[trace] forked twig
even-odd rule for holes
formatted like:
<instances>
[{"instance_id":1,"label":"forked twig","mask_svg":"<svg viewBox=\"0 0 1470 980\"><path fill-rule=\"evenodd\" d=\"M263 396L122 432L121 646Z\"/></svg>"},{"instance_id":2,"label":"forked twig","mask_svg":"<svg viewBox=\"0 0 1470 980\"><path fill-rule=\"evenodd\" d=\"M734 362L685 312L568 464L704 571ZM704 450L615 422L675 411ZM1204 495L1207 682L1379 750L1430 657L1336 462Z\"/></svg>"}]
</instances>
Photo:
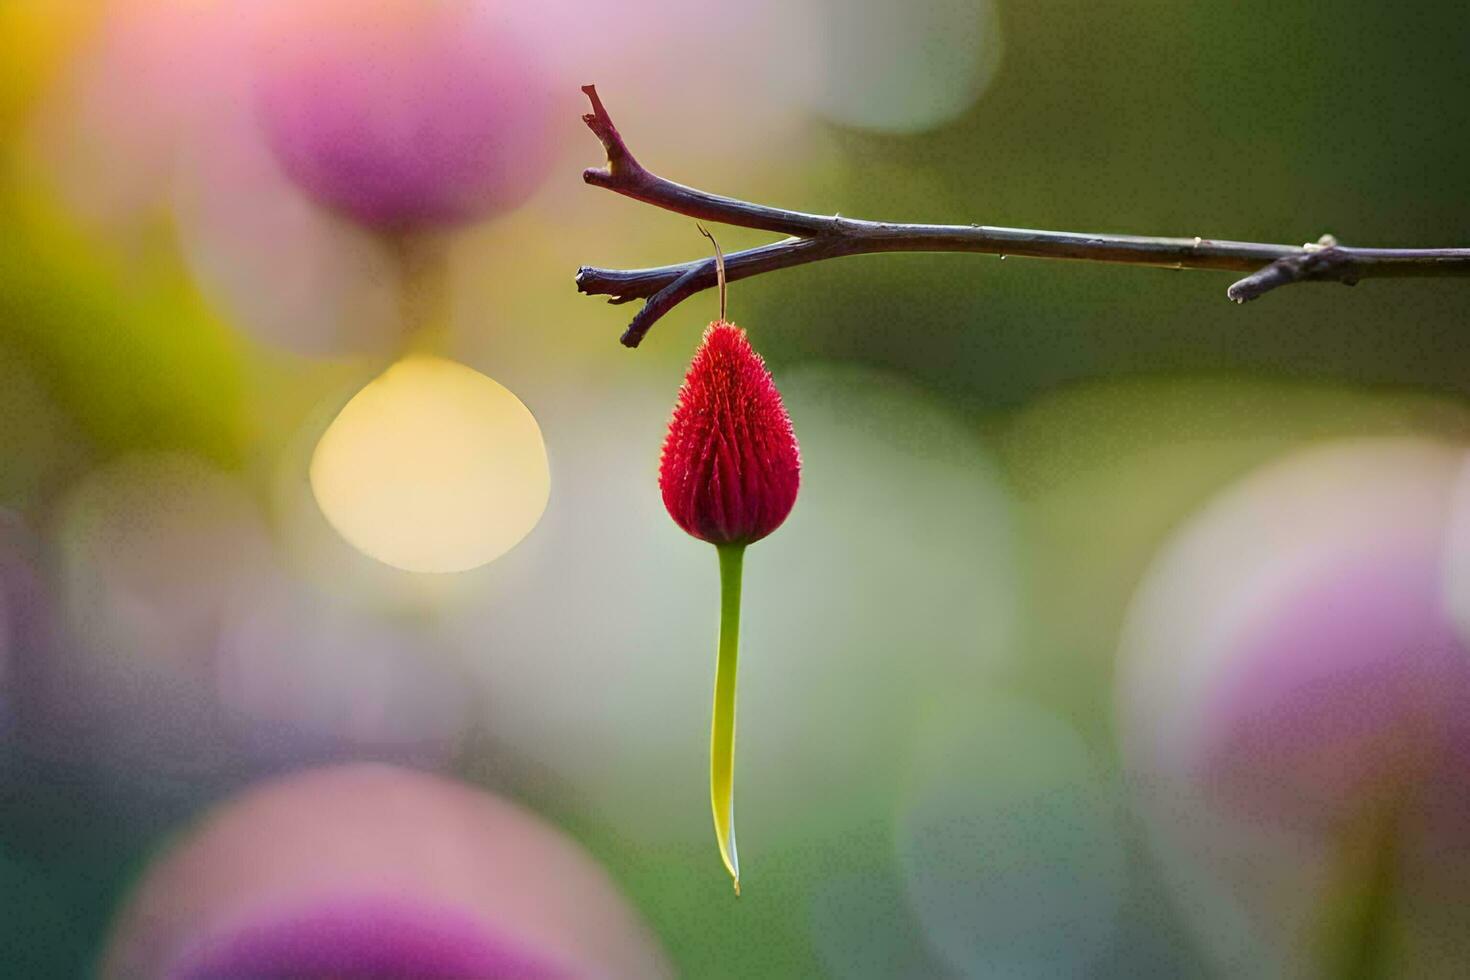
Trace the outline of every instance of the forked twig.
<instances>
[{"instance_id":1,"label":"forked twig","mask_svg":"<svg viewBox=\"0 0 1470 980\"><path fill-rule=\"evenodd\" d=\"M1302 246L1203 239L1086 234L988 226L882 222L790 211L705 192L657 176L640 165L617 130L593 85L582 86L593 109L582 118L604 146L608 164L584 171L584 181L665 210L707 221L767 231L788 236L780 241L724 255L726 281L732 282L773 271L848 255L893 252L965 252L1106 262L1171 268L1251 272L1226 289L1229 299L1241 304L1282 286L1299 282L1336 282L1352 285L1363 279L1381 277L1470 276L1470 248L1384 249L1340 246L1330 235ZM634 271L582 266L575 277L579 292L607 296L612 304L645 300L620 339L624 345L636 348L653 324L687 298L716 285L716 260L710 258Z\"/></svg>"}]
</instances>

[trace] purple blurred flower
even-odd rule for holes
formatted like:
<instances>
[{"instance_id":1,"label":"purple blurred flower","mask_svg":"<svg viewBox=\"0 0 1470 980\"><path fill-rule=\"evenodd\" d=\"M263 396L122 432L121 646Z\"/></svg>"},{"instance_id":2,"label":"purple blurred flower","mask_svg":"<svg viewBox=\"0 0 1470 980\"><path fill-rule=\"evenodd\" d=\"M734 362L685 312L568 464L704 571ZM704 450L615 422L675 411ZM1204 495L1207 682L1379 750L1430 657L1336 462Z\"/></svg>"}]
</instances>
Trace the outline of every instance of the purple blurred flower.
<instances>
[{"instance_id":1,"label":"purple blurred flower","mask_svg":"<svg viewBox=\"0 0 1470 980\"><path fill-rule=\"evenodd\" d=\"M1416 976L1462 976L1470 965L1470 860L1470 646L1451 615L1443 574L1453 488L1465 451L1428 441L1382 438L1304 451L1245 479L1198 514L1159 556L1134 598L1120 652L1118 722L1127 766L1163 872L1224 973L1231 975L1327 975L1359 953L1353 944L1384 943L1384 976L1413 964Z\"/></svg>"},{"instance_id":2,"label":"purple blurred flower","mask_svg":"<svg viewBox=\"0 0 1470 980\"><path fill-rule=\"evenodd\" d=\"M313 0L285 5L267 20L255 56L255 99L267 137L287 173L322 202L376 229L400 231L459 224L512 208L529 196L546 173L553 150L551 81L529 48L482 5L461 2L411 3L404 0Z\"/></svg>"},{"instance_id":3,"label":"purple blurred flower","mask_svg":"<svg viewBox=\"0 0 1470 980\"><path fill-rule=\"evenodd\" d=\"M455 906L434 907L385 896L287 911L239 926L221 937L210 937L191 945L168 974L170 980L218 980L223 977L247 977L253 980L289 980L304 977L385 978L412 977L424 980L463 980L470 977L513 977L519 980L561 980L574 974L526 947L518 937L500 937Z\"/></svg>"},{"instance_id":4,"label":"purple blurred flower","mask_svg":"<svg viewBox=\"0 0 1470 980\"><path fill-rule=\"evenodd\" d=\"M1456 633L1441 600L1438 554L1409 550L1351 559L1282 591L1240 639L1232 672L1222 680L1201 721L1207 734L1200 775L1224 802L1246 817L1324 833L1351 833L1354 823L1409 806L1418 814L1448 791L1462 798L1470 789L1470 651Z\"/></svg>"},{"instance_id":5,"label":"purple blurred flower","mask_svg":"<svg viewBox=\"0 0 1470 980\"><path fill-rule=\"evenodd\" d=\"M656 942L600 867L567 838L526 811L486 793L428 774L380 765L355 765L309 771L258 787L221 806L150 869L116 923L101 975L106 978L341 977L610 978L657 980L671 972Z\"/></svg>"}]
</instances>

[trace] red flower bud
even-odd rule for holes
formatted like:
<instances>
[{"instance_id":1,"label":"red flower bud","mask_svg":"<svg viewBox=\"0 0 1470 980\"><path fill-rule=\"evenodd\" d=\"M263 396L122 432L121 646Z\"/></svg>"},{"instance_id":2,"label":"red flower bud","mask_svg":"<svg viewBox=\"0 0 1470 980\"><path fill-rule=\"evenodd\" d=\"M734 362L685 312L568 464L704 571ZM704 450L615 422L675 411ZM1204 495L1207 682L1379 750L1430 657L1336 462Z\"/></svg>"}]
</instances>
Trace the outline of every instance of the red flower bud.
<instances>
[{"instance_id":1,"label":"red flower bud","mask_svg":"<svg viewBox=\"0 0 1470 980\"><path fill-rule=\"evenodd\" d=\"M799 484L800 454L790 419L763 359L754 351L742 329L722 320L710 324L689 368L672 417L661 457L660 485L665 506L676 523L689 534L716 545L749 544L767 536L784 522L795 501Z\"/></svg>"}]
</instances>

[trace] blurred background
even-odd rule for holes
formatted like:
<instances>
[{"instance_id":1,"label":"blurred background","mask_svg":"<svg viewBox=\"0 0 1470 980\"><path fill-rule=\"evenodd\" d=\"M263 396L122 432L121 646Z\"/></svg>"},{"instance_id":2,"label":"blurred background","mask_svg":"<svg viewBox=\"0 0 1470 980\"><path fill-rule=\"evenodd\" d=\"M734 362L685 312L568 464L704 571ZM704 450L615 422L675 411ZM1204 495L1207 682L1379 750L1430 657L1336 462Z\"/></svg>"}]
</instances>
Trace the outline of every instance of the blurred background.
<instances>
[{"instance_id":1,"label":"blurred background","mask_svg":"<svg viewBox=\"0 0 1470 980\"><path fill-rule=\"evenodd\" d=\"M735 283L729 309L773 368L804 450L803 491L786 526L747 555L737 777L744 897L733 900L711 835L706 768L718 586L715 556L665 515L655 483L659 445L685 366L717 301L703 293L660 322L637 352L616 343L631 311L578 296L571 280L579 264L635 269L704 255L694 223L582 184L602 149L582 125L579 85L594 81L641 162L667 177L753 201L852 216L1143 234L1412 247L1461 245L1470 204L1470 20L1454 5L1266 3L759 0L717 9L675 0L415 2L404 0L0 0L0 959L8 976L90 976L168 886L138 891L210 812L283 775L353 761L384 762L517 802L600 864L678 974L694 977L1465 976L1470 963L1470 410L1465 286L1449 279L1292 288L1241 309L1224 300L1230 275L958 255L857 256ZM715 229L727 252L765 239L742 229ZM304 803L295 819L329 828L336 811ZM381 830L382 855L396 855L402 820Z\"/></svg>"}]
</instances>

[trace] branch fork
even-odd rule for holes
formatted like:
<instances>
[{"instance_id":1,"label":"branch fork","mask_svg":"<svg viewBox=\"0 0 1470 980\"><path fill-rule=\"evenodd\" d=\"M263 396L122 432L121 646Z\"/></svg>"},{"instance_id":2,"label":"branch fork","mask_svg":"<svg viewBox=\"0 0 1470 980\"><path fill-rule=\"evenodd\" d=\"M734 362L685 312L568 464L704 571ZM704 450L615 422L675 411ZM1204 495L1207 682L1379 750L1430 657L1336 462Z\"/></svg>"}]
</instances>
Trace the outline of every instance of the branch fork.
<instances>
[{"instance_id":1,"label":"branch fork","mask_svg":"<svg viewBox=\"0 0 1470 980\"><path fill-rule=\"evenodd\" d=\"M1227 298L1241 304L1285 285L1301 282L1339 282L1350 286L1367 277L1470 276L1470 248L1388 249L1344 247L1329 235L1303 246L1185 238L1082 234L978 225L946 225L880 222L786 210L709 193L659 177L643 167L626 145L593 85L582 86L592 110L582 118L606 150L607 165L584 170L584 181L664 210L706 221L762 230L786 236L778 241L725 255L725 279L730 282L782 269L848 255L906 251L964 252L1109 262L1179 269L1209 269L1252 273L1228 287ZM612 304L645 301L621 337L624 346L637 347L652 326L684 300L717 284L716 261L712 258L631 271L582 266L575 277L578 290L584 294L608 296Z\"/></svg>"}]
</instances>

